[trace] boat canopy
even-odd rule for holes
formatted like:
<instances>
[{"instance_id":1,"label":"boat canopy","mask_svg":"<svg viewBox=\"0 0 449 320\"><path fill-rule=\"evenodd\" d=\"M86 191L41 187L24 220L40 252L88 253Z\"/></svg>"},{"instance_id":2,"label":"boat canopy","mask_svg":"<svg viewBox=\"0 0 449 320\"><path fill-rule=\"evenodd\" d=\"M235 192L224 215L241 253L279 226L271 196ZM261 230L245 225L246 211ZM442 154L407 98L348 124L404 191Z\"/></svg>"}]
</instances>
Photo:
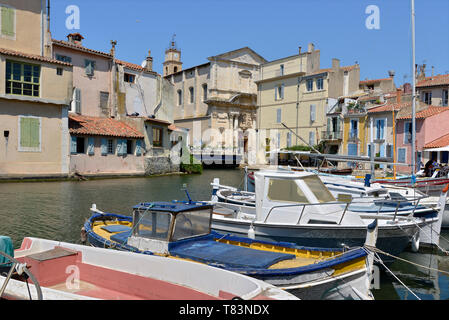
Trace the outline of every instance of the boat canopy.
<instances>
[{"instance_id":1,"label":"boat canopy","mask_svg":"<svg viewBox=\"0 0 449 320\"><path fill-rule=\"evenodd\" d=\"M133 207L133 237L145 238L167 242L171 242L202 235L209 234L211 221L212 205L201 202L153 202L149 203L141 203Z\"/></svg>"}]
</instances>

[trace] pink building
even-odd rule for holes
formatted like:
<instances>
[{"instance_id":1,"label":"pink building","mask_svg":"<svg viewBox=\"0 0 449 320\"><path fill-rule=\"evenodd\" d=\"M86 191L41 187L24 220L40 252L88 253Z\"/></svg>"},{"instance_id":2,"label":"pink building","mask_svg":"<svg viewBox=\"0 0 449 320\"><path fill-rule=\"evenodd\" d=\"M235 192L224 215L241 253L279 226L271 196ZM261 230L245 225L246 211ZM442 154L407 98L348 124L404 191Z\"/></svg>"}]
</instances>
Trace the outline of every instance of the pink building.
<instances>
[{"instance_id":1,"label":"pink building","mask_svg":"<svg viewBox=\"0 0 449 320\"><path fill-rule=\"evenodd\" d=\"M449 108L445 107L429 106L422 103L417 103L416 112L416 164L425 163L433 155L426 151L426 146L430 143L449 133ZM412 122L411 106L402 110L398 113L396 128L396 138L397 162L411 164ZM410 167L404 166L397 166L398 172L410 173Z\"/></svg>"},{"instance_id":2,"label":"pink building","mask_svg":"<svg viewBox=\"0 0 449 320\"><path fill-rule=\"evenodd\" d=\"M112 91L112 78L113 56L112 54L90 49L82 46L83 36L78 33L67 35L68 41L53 40L53 56L57 60L73 64L73 100L70 111L74 113L97 117L108 117L112 115L111 105Z\"/></svg>"}]
</instances>

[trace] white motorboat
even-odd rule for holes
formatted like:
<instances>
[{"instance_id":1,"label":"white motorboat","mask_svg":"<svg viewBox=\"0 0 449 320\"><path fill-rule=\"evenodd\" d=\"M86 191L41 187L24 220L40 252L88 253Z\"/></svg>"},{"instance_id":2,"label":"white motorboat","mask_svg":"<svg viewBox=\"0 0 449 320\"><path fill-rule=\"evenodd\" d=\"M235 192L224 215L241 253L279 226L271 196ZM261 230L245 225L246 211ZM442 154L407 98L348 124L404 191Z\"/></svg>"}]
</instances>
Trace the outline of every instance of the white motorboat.
<instances>
[{"instance_id":1,"label":"white motorboat","mask_svg":"<svg viewBox=\"0 0 449 320\"><path fill-rule=\"evenodd\" d=\"M252 198L250 192L241 193L237 189L227 186L220 186L218 178L213 181L214 188L211 202L215 204L212 224L212 228L220 232L228 232L241 235L252 235L258 239L294 242L300 245L324 247L359 246L364 243L366 226L375 218L379 218L379 232L377 244L378 248L393 255L399 255L406 247L410 241L419 247L419 231L425 226L436 221L440 209L419 205L418 200L411 204L409 200L378 199L379 203L368 203L364 200L354 198L336 199L317 175L309 172L267 171L255 172L255 192ZM446 200L446 193L440 198ZM226 197L225 201L218 197Z\"/></svg>"}]
</instances>

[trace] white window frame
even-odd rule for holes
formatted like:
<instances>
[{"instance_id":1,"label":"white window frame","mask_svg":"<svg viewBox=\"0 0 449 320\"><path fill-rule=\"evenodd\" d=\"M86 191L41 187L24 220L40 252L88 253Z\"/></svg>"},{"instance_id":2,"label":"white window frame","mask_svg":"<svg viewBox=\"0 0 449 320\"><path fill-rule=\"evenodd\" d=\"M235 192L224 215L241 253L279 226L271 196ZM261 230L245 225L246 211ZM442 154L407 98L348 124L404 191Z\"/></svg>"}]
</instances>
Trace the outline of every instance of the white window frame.
<instances>
[{"instance_id":1,"label":"white window frame","mask_svg":"<svg viewBox=\"0 0 449 320\"><path fill-rule=\"evenodd\" d=\"M279 108L277 109L276 110L276 123L281 123L282 121L282 110L283 109Z\"/></svg>"},{"instance_id":2,"label":"white window frame","mask_svg":"<svg viewBox=\"0 0 449 320\"><path fill-rule=\"evenodd\" d=\"M313 86L314 80L315 79L307 79L306 82L306 91L308 92L312 92L313 90L314 84ZM309 83L311 83L311 88L309 88Z\"/></svg>"},{"instance_id":3,"label":"white window frame","mask_svg":"<svg viewBox=\"0 0 449 320\"><path fill-rule=\"evenodd\" d=\"M21 152L42 152L42 119L41 117L31 116L24 116L20 115L18 118L18 151ZM21 145L21 119L24 118L31 118L38 119L39 121L39 147L37 148L23 147Z\"/></svg>"},{"instance_id":4,"label":"white window frame","mask_svg":"<svg viewBox=\"0 0 449 320\"><path fill-rule=\"evenodd\" d=\"M359 120L357 119L350 119L349 136L349 138L358 138L359 136ZM352 136L352 134L351 134L353 130L352 129L352 125L353 121L357 123L357 127L356 134L357 132L356 136Z\"/></svg>"},{"instance_id":5,"label":"white window frame","mask_svg":"<svg viewBox=\"0 0 449 320\"><path fill-rule=\"evenodd\" d=\"M324 90L324 79L322 78L317 78L315 82L316 82L316 86L317 90Z\"/></svg>"},{"instance_id":6,"label":"white window frame","mask_svg":"<svg viewBox=\"0 0 449 320\"><path fill-rule=\"evenodd\" d=\"M403 138L403 142L404 146L406 144L411 144L411 141L408 141L407 136L408 131L406 129L406 125L409 124L411 128L412 126L412 122L410 121L406 121L404 122L403 133L404 137ZM411 130L413 129L412 127Z\"/></svg>"}]
</instances>

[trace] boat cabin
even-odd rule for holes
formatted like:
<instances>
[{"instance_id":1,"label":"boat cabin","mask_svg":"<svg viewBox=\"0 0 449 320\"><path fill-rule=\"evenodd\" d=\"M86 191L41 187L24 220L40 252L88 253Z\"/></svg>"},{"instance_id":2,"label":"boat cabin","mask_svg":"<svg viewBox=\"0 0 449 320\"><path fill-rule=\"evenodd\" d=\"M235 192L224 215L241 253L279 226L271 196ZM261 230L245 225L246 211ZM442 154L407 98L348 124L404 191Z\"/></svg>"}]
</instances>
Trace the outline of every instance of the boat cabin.
<instances>
[{"instance_id":1,"label":"boat cabin","mask_svg":"<svg viewBox=\"0 0 449 320\"><path fill-rule=\"evenodd\" d=\"M318 175L310 172L299 172L287 171L283 172L275 171L260 171L255 173L256 214L257 216L257 221L294 224L339 224L343 222L349 224L355 224L360 223L360 217L353 215L345 215L341 214L345 211L345 204L341 201L337 201L333 195L322 181Z\"/></svg>"},{"instance_id":2,"label":"boat cabin","mask_svg":"<svg viewBox=\"0 0 449 320\"><path fill-rule=\"evenodd\" d=\"M153 202L149 203L141 203L133 207L133 229L130 237L128 237L127 244L144 251L150 251L161 254L168 254L169 244L175 242L195 237L198 237L209 234L211 230L211 225L212 205L202 202Z\"/></svg>"}]
</instances>

